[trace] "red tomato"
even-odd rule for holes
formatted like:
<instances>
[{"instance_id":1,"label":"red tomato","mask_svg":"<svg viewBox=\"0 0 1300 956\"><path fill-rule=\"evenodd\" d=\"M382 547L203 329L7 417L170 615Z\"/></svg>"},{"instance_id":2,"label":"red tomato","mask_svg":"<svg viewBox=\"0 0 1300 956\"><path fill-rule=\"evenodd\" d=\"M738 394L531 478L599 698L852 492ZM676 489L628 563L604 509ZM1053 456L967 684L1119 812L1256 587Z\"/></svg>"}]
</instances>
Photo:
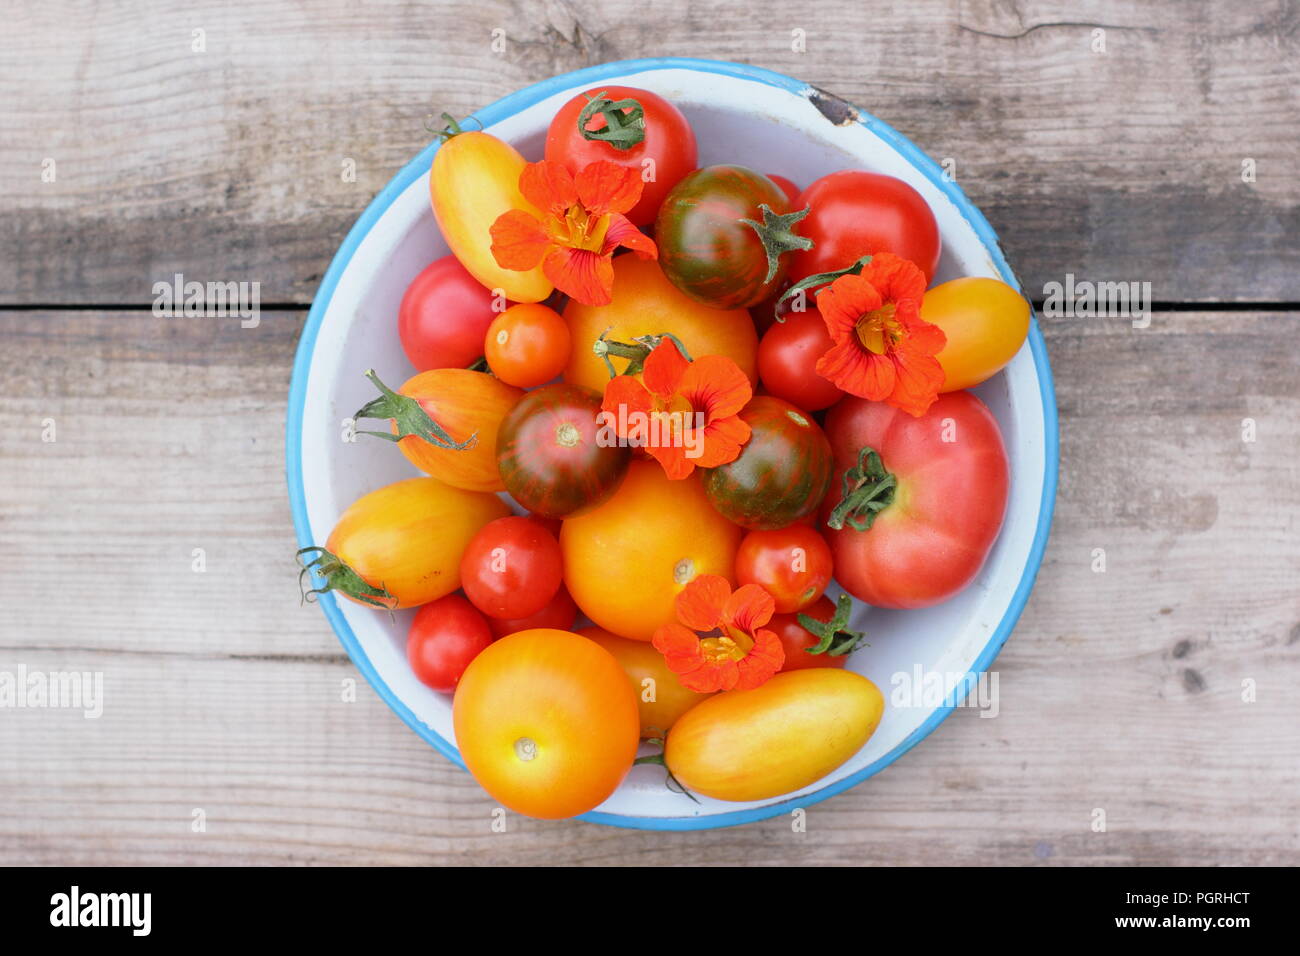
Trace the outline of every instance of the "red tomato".
<instances>
[{"instance_id":1,"label":"red tomato","mask_svg":"<svg viewBox=\"0 0 1300 956\"><path fill-rule=\"evenodd\" d=\"M798 613L780 613L773 616L767 627L776 634L782 645L786 659L780 670L787 671L816 668L844 668L848 655L833 656L826 653L812 654L807 651L819 643L820 638L807 630L798 622ZM815 619L828 623L835 612L835 603L823 595L812 606L802 612Z\"/></svg>"},{"instance_id":2,"label":"red tomato","mask_svg":"<svg viewBox=\"0 0 1300 956\"><path fill-rule=\"evenodd\" d=\"M803 208L794 206L798 199L800 194L800 188L789 179L785 177L769 173L766 176L779 186L788 198L793 208Z\"/></svg>"},{"instance_id":3,"label":"red tomato","mask_svg":"<svg viewBox=\"0 0 1300 956\"><path fill-rule=\"evenodd\" d=\"M811 207L810 212L799 224L799 233L813 240L813 249L791 253L788 275L795 282L814 274L847 268L866 254L888 251L914 262L925 274L927 283L932 280L940 258L940 237L936 219L921 195L901 179L857 170L846 170L824 176L807 187L794 204L795 208Z\"/></svg>"},{"instance_id":4,"label":"red tomato","mask_svg":"<svg viewBox=\"0 0 1300 956\"><path fill-rule=\"evenodd\" d=\"M550 628L562 630L571 630L578 616L578 608L565 586L561 584L551 601L540 611L527 617L515 619L501 619L489 617L488 624L494 636L498 638L521 631L537 628Z\"/></svg>"},{"instance_id":5,"label":"red tomato","mask_svg":"<svg viewBox=\"0 0 1300 956\"><path fill-rule=\"evenodd\" d=\"M550 124L545 147L545 159L563 163L574 175L591 162L603 160L634 168L641 174L644 184L641 198L627 215L636 226L646 226L653 222L660 206L670 190L697 165L697 146L694 134L682 113L668 101L652 92L630 87L600 86L580 94L561 107ZM635 99L644 111L644 140L626 149L619 149L609 143L586 138L578 126L578 118L592 97L600 94L612 101ZM585 123L587 133L603 131L607 125L604 115L596 114Z\"/></svg>"},{"instance_id":6,"label":"red tomato","mask_svg":"<svg viewBox=\"0 0 1300 956\"><path fill-rule=\"evenodd\" d=\"M498 618L524 618L542 611L554 597L562 582L562 556L557 539L537 521L521 516L510 516L487 523L469 543L460 562L461 584L467 596L480 611Z\"/></svg>"},{"instance_id":7,"label":"red tomato","mask_svg":"<svg viewBox=\"0 0 1300 956\"><path fill-rule=\"evenodd\" d=\"M485 617L464 598L457 594L451 594L422 606L416 614L408 634L407 655L412 669L419 680L436 691L452 693L469 663L492 642L493 636Z\"/></svg>"},{"instance_id":8,"label":"red tomato","mask_svg":"<svg viewBox=\"0 0 1300 956\"><path fill-rule=\"evenodd\" d=\"M512 306L495 318L487 330L483 350L489 366L495 375L507 384L523 388L539 386L559 376L567 364L570 352L570 336L567 324L559 314L545 305L531 303Z\"/></svg>"},{"instance_id":9,"label":"red tomato","mask_svg":"<svg viewBox=\"0 0 1300 956\"><path fill-rule=\"evenodd\" d=\"M764 334L759 346L758 363L760 380L770 393L808 411L816 411L829 407L843 397L843 391L815 371L816 362L834 345L820 313L815 308L800 312L787 313L783 321L772 324Z\"/></svg>"},{"instance_id":10,"label":"red tomato","mask_svg":"<svg viewBox=\"0 0 1300 956\"><path fill-rule=\"evenodd\" d=\"M492 292L479 283L452 255L437 260L417 275L405 292L399 307L398 330L403 349L411 363L420 371L444 368L466 368L482 356L485 332L498 313L493 307L496 300Z\"/></svg>"},{"instance_id":11,"label":"red tomato","mask_svg":"<svg viewBox=\"0 0 1300 956\"><path fill-rule=\"evenodd\" d=\"M856 495L868 498L872 485L880 488L875 504L885 503L865 530L856 530L850 522L866 523L866 507L845 519L841 528L823 527L833 554L836 580L851 594L874 606L911 609L939 603L960 591L976 576L995 540L1003 520L1009 489L1008 461L997 422L984 404L968 391L942 393L927 412L918 418L889 405L848 396L828 412L825 429L834 452L836 475L822 508L823 522L836 521L846 470L859 468L864 449L873 449L897 486L881 487L877 475L862 481Z\"/></svg>"},{"instance_id":12,"label":"red tomato","mask_svg":"<svg viewBox=\"0 0 1300 956\"><path fill-rule=\"evenodd\" d=\"M742 541L736 557L736 574L739 585L754 584L761 586L774 597L777 613L793 613L809 606L823 593L833 574L831 551L819 532L806 525L795 524L781 529L750 531Z\"/></svg>"}]
</instances>

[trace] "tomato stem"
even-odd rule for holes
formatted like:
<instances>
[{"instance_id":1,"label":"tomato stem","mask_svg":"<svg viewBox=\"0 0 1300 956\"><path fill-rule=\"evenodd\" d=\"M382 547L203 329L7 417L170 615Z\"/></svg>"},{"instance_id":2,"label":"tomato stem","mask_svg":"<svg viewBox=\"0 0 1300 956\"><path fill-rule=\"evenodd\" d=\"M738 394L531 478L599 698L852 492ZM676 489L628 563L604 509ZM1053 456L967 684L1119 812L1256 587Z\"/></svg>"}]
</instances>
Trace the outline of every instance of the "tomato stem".
<instances>
[{"instance_id":1,"label":"tomato stem","mask_svg":"<svg viewBox=\"0 0 1300 956\"><path fill-rule=\"evenodd\" d=\"M828 517L827 525L833 529L841 529L847 524L856 531L865 531L871 528L878 514L893 502L897 486L896 477L887 471L879 454L868 445L860 449L857 466L846 470L843 476L842 500L837 504Z\"/></svg>"},{"instance_id":2,"label":"tomato stem","mask_svg":"<svg viewBox=\"0 0 1300 956\"><path fill-rule=\"evenodd\" d=\"M866 643L864 632L849 630L848 623L852 608L852 598L847 594L841 594L837 602L835 612L829 621L823 622L805 613L797 614L797 620L800 626L819 639L818 645L804 649L811 654L826 654L833 657L846 655Z\"/></svg>"},{"instance_id":3,"label":"tomato stem","mask_svg":"<svg viewBox=\"0 0 1300 956\"><path fill-rule=\"evenodd\" d=\"M397 602L395 597L387 591L386 587L375 588L363 580L360 575L336 555L324 548L314 546L301 549L294 555L300 566L299 584L302 602L312 603L312 596L338 590L363 603L391 611ZM307 590L303 588L304 578L310 575L318 576L324 579L324 586ZM315 552L315 557L306 561L306 555Z\"/></svg>"},{"instance_id":4,"label":"tomato stem","mask_svg":"<svg viewBox=\"0 0 1300 956\"><path fill-rule=\"evenodd\" d=\"M662 749L660 753L638 757L633 761L633 765L658 765L664 768L666 776L665 786L671 791L682 793L698 804L699 800L677 779L667 767ZM646 741L652 745L665 746L665 741L660 738L652 738Z\"/></svg>"},{"instance_id":5,"label":"tomato stem","mask_svg":"<svg viewBox=\"0 0 1300 956\"><path fill-rule=\"evenodd\" d=\"M812 288L823 286L844 275L859 275L864 267L872 261L872 255L865 255L854 263L843 269L811 275L791 285L777 300L778 306L801 291ZM784 321L784 317L778 316L778 321Z\"/></svg>"},{"instance_id":6,"label":"tomato stem","mask_svg":"<svg viewBox=\"0 0 1300 956\"><path fill-rule=\"evenodd\" d=\"M429 123L433 119L432 115L426 120L425 128L442 142L446 142L456 136L466 132L452 114L443 111L441 118L444 124L441 128L436 128Z\"/></svg>"},{"instance_id":7,"label":"tomato stem","mask_svg":"<svg viewBox=\"0 0 1300 956\"><path fill-rule=\"evenodd\" d=\"M644 109L637 100L630 98L615 101L608 98L604 90L590 98L578 116L577 123L580 134L587 141L604 142L621 151L625 151L642 142L645 137ZM606 124L603 128L593 130L586 127L588 123L597 113L605 118Z\"/></svg>"},{"instance_id":8,"label":"tomato stem","mask_svg":"<svg viewBox=\"0 0 1300 956\"><path fill-rule=\"evenodd\" d=\"M794 232L793 226L809 214L811 206L786 214L777 214L765 203L758 206L764 219L761 223L751 219L742 218L740 222L750 226L758 236L767 258L768 268L764 283L770 283L776 276L780 266L780 256L787 252L798 250L811 250L814 246L813 241Z\"/></svg>"},{"instance_id":9,"label":"tomato stem","mask_svg":"<svg viewBox=\"0 0 1300 956\"><path fill-rule=\"evenodd\" d=\"M688 363L692 360L681 340L671 333L664 333L634 337L630 344L606 338L612 326L604 330L592 346L593 353L602 359L612 379L619 375L610 360L610 356L628 359L628 364L621 374L632 375L640 373L643 369L646 357L665 340L671 341Z\"/></svg>"},{"instance_id":10,"label":"tomato stem","mask_svg":"<svg viewBox=\"0 0 1300 956\"><path fill-rule=\"evenodd\" d=\"M396 442L412 434L437 447L453 450L463 450L477 443L477 432L463 442L456 443L447 431L430 416L416 399L398 394L387 387L378 377L372 368L364 373L381 392L381 397L369 402L354 414L353 418L357 420L364 418L387 418L397 423L397 432L360 431L356 434L365 434Z\"/></svg>"}]
</instances>

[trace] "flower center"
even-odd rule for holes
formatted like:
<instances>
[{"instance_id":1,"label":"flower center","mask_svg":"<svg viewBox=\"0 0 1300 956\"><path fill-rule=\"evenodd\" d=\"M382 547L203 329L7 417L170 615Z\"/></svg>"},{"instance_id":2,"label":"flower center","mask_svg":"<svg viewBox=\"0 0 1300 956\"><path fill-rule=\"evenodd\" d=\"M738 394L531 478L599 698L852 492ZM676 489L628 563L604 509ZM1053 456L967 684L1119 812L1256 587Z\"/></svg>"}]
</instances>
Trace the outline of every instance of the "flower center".
<instances>
[{"instance_id":1,"label":"flower center","mask_svg":"<svg viewBox=\"0 0 1300 956\"><path fill-rule=\"evenodd\" d=\"M719 636L707 637L700 640L701 651L706 660L712 664L729 660L743 660L753 646L753 640L742 631L734 627L727 626L723 628L724 633Z\"/></svg>"},{"instance_id":2,"label":"flower center","mask_svg":"<svg viewBox=\"0 0 1300 956\"><path fill-rule=\"evenodd\" d=\"M860 316L855 327L855 333L858 340L865 349L875 354L883 354L901 338L902 328L895 315L896 309L895 303L887 302L877 309Z\"/></svg>"},{"instance_id":3,"label":"flower center","mask_svg":"<svg viewBox=\"0 0 1300 956\"><path fill-rule=\"evenodd\" d=\"M608 227L608 216L594 218L580 205L575 204L567 210L559 233L556 237L558 244L575 249L598 252L602 249Z\"/></svg>"}]
</instances>

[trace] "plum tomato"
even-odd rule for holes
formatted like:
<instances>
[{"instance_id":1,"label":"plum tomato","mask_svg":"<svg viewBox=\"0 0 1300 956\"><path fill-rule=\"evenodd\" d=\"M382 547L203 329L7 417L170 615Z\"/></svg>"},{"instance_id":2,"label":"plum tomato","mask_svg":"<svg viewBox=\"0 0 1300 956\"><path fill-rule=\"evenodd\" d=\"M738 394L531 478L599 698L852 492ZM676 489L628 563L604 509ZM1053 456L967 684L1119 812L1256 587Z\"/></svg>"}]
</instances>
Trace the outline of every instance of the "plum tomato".
<instances>
[{"instance_id":1,"label":"plum tomato","mask_svg":"<svg viewBox=\"0 0 1300 956\"><path fill-rule=\"evenodd\" d=\"M844 396L844 392L816 371L816 362L835 345L821 315L815 308L799 312L790 312L769 327L760 341L758 355L759 379L770 393L810 412L828 408Z\"/></svg>"},{"instance_id":2,"label":"plum tomato","mask_svg":"<svg viewBox=\"0 0 1300 956\"><path fill-rule=\"evenodd\" d=\"M641 722L641 737L646 738L662 738L677 719L694 706L711 695L687 689L675 673L669 669L665 657L650 643L622 638L594 625L575 632L596 642L612 654L624 669L637 695Z\"/></svg>"},{"instance_id":3,"label":"plum tomato","mask_svg":"<svg viewBox=\"0 0 1300 956\"><path fill-rule=\"evenodd\" d=\"M788 197L768 177L740 165L714 165L693 172L676 185L661 207L654 227L661 269L673 284L690 298L715 309L748 308L770 297L785 277L788 258L782 254L808 244L797 232Z\"/></svg>"},{"instance_id":4,"label":"plum tomato","mask_svg":"<svg viewBox=\"0 0 1300 956\"><path fill-rule=\"evenodd\" d=\"M670 102L650 91L630 87L602 86L587 91L571 99L558 110L549 127L545 147L545 159L563 163L574 176L589 163L602 160L636 168L644 183L640 200L626 215L637 226L650 226L669 191L686 175L697 167L697 145L693 131L682 113ZM626 103L617 109L629 120L620 131L624 136L619 144L610 141L607 115L599 109L604 106L612 116L617 103ZM638 107L641 112L639 141L635 115ZM579 120L585 110L588 116L580 129Z\"/></svg>"},{"instance_id":5,"label":"plum tomato","mask_svg":"<svg viewBox=\"0 0 1300 956\"><path fill-rule=\"evenodd\" d=\"M491 291L478 282L451 254L435 261L416 276L403 295L398 311L398 331L403 350L413 366L420 372L442 368L466 368L483 355L484 337L488 328L500 311L493 307L498 301Z\"/></svg>"},{"instance_id":6,"label":"plum tomato","mask_svg":"<svg viewBox=\"0 0 1300 956\"><path fill-rule=\"evenodd\" d=\"M408 660L417 678L426 685L441 693L452 693L469 663L492 642L493 636L485 617L463 597L457 594L451 594L419 607L408 632L407 649Z\"/></svg>"},{"instance_id":7,"label":"plum tomato","mask_svg":"<svg viewBox=\"0 0 1300 956\"><path fill-rule=\"evenodd\" d=\"M1030 306L1026 299L1010 285L995 279L983 277L966 277L939 284L925 293L921 306L921 318L945 331L946 343L936 357L946 373L942 391L948 392L967 388L985 381L1011 361L1025 341L1030 324Z\"/></svg>"},{"instance_id":8,"label":"plum tomato","mask_svg":"<svg viewBox=\"0 0 1300 956\"><path fill-rule=\"evenodd\" d=\"M564 630L572 629L578 617L578 607L562 583L551 601L540 611L527 617L511 619L487 617L487 621L494 637L499 638L521 631L538 628L550 628Z\"/></svg>"},{"instance_id":9,"label":"plum tomato","mask_svg":"<svg viewBox=\"0 0 1300 956\"><path fill-rule=\"evenodd\" d=\"M775 396L762 395L752 398L739 415L751 428L751 437L733 462L704 471L703 485L710 502L725 518L749 530L784 528L816 510L830 486L833 464L830 444L819 425L806 412Z\"/></svg>"},{"instance_id":10,"label":"plum tomato","mask_svg":"<svg viewBox=\"0 0 1300 956\"><path fill-rule=\"evenodd\" d=\"M524 516L510 516L487 523L470 541L460 561L461 585L470 601L483 613L500 618L523 618L540 612L552 600L562 583L562 557L559 545L554 536L536 521Z\"/></svg>"},{"instance_id":11,"label":"plum tomato","mask_svg":"<svg viewBox=\"0 0 1300 956\"><path fill-rule=\"evenodd\" d=\"M601 394L583 386L558 382L528 392L502 423L497 437L496 460L505 489L524 507L536 515L548 518L567 518L599 505L615 492L625 476L632 453L626 445L620 445L610 429L601 424Z\"/></svg>"},{"instance_id":12,"label":"plum tomato","mask_svg":"<svg viewBox=\"0 0 1300 956\"><path fill-rule=\"evenodd\" d=\"M750 531L742 541L736 559L736 574L739 585L754 584L764 588L774 598L776 613L790 614L808 607L822 595L833 574L831 551L819 532L805 524L794 524L780 529Z\"/></svg>"},{"instance_id":13,"label":"plum tomato","mask_svg":"<svg viewBox=\"0 0 1300 956\"><path fill-rule=\"evenodd\" d=\"M800 232L815 243L810 250L794 252L790 258L789 277L796 282L815 274L845 269L867 254L890 252L913 262L924 272L927 284L933 279L940 257L940 235L935 217L923 197L902 179L858 170L844 170L824 176L808 186L795 204L796 208L810 207L810 212L800 224Z\"/></svg>"},{"instance_id":14,"label":"plum tomato","mask_svg":"<svg viewBox=\"0 0 1300 956\"><path fill-rule=\"evenodd\" d=\"M483 353L493 373L505 383L522 388L532 388L550 381L560 375L568 361L570 350L570 337L567 324L559 314L547 306L533 303L512 306L495 318L488 328L483 346Z\"/></svg>"}]
</instances>

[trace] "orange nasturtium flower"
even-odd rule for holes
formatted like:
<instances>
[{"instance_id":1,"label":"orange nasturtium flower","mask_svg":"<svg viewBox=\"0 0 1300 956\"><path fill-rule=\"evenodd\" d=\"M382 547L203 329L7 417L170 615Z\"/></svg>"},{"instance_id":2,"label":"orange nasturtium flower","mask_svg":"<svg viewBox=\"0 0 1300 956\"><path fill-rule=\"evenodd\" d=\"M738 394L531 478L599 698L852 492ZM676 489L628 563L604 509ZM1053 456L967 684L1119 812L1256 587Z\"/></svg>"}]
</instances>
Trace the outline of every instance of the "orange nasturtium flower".
<instances>
[{"instance_id":1,"label":"orange nasturtium flower","mask_svg":"<svg viewBox=\"0 0 1300 956\"><path fill-rule=\"evenodd\" d=\"M541 264L545 275L555 287L579 303L593 306L608 305L612 300L613 273L612 256L617 247L627 247L643 258L657 258L657 246L623 215L639 201L644 184L637 169L602 160L587 165L574 177L562 163L544 160L525 166L518 183L522 195L543 213L542 220L523 210L511 210L498 217L491 227L492 254L502 268L525 272Z\"/></svg>"},{"instance_id":2,"label":"orange nasturtium flower","mask_svg":"<svg viewBox=\"0 0 1300 956\"><path fill-rule=\"evenodd\" d=\"M751 382L735 361L726 356L708 354L690 362L670 339L662 339L645 359L641 379L626 374L615 377L607 384L601 408L606 422L631 445L643 448L661 464L669 480L688 478L696 467L711 468L734 461L750 436L750 427L738 414L753 396Z\"/></svg>"},{"instance_id":3,"label":"orange nasturtium flower","mask_svg":"<svg viewBox=\"0 0 1300 956\"><path fill-rule=\"evenodd\" d=\"M676 597L677 622L658 628L652 640L653 646L665 656L666 663L685 687L700 692L752 689L764 683L781 669L785 658L782 645L776 634L763 627L770 621L775 609L774 599L763 587L751 584L742 586L733 593L727 580L721 576L704 574L693 579Z\"/></svg>"},{"instance_id":4,"label":"orange nasturtium flower","mask_svg":"<svg viewBox=\"0 0 1300 956\"><path fill-rule=\"evenodd\" d=\"M817 360L816 371L844 391L869 400L887 402L917 417L924 413L936 399L946 376L936 356L947 341L942 329L921 319L919 311L926 284L924 275L915 264L890 253L878 253L858 274L842 275L817 296L817 305L835 345Z\"/></svg>"}]
</instances>

